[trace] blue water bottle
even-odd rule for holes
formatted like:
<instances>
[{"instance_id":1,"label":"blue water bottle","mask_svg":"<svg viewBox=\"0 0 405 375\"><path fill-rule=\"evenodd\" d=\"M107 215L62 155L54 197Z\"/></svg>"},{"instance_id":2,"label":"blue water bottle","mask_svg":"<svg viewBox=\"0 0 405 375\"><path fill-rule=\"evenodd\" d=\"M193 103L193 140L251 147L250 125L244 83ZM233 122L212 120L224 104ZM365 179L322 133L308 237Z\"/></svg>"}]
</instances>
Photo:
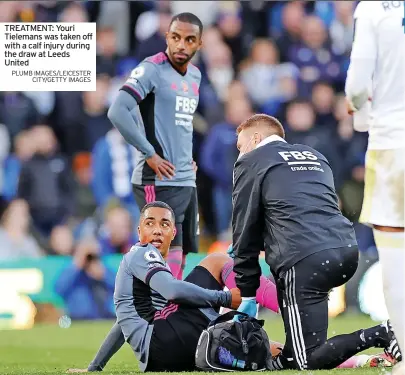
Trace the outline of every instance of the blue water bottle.
<instances>
[{"instance_id":1,"label":"blue water bottle","mask_svg":"<svg viewBox=\"0 0 405 375\"><path fill-rule=\"evenodd\" d=\"M230 353L230 351L223 347L218 347L218 352L217 350L218 358L219 362L221 365L228 366L235 368L244 369L246 365L245 361L237 359L237 358Z\"/></svg>"}]
</instances>

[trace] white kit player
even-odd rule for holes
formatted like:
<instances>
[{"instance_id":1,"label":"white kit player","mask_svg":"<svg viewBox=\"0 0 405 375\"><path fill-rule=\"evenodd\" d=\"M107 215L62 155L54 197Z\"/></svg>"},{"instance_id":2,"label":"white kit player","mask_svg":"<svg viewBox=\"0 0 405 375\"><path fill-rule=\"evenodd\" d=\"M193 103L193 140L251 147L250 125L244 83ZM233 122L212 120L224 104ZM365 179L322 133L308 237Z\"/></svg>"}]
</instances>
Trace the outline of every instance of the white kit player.
<instances>
[{"instance_id":1,"label":"white kit player","mask_svg":"<svg viewBox=\"0 0 405 375\"><path fill-rule=\"evenodd\" d=\"M354 12L355 32L345 90L349 111L354 117L354 128L358 131L369 131L369 140L366 161L365 190L360 222L372 226L382 268L384 292L388 313L402 352L405 352L405 341L404 322L405 318L404 283L405 259L404 242L404 180L405 158L405 33L403 24L404 14L404 1L361 1ZM405 374L405 368L397 367L398 374Z\"/></svg>"}]
</instances>

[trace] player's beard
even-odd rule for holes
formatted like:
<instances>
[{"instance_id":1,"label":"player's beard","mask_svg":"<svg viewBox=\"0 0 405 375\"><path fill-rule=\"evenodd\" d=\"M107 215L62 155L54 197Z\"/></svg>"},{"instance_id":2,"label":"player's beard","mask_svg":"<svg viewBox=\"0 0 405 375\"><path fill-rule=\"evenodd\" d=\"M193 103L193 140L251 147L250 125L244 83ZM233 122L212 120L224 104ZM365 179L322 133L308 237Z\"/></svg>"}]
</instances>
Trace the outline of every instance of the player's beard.
<instances>
[{"instance_id":1,"label":"player's beard","mask_svg":"<svg viewBox=\"0 0 405 375\"><path fill-rule=\"evenodd\" d=\"M176 59L175 55L174 54L172 55L175 63L180 66L183 66L188 64L195 55L196 53L196 51L191 54L185 59L180 61Z\"/></svg>"}]
</instances>

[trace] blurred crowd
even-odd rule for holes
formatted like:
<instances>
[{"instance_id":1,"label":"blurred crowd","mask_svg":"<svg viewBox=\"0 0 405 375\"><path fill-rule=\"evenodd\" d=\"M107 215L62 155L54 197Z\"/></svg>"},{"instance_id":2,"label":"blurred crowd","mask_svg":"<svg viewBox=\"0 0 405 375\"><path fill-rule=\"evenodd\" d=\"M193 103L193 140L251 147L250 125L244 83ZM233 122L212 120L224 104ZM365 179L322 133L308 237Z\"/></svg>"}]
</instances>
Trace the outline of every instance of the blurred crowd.
<instances>
[{"instance_id":1,"label":"blurred crowd","mask_svg":"<svg viewBox=\"0 0 405 375\"><path fill-rule=\"evenodd\" d=\"M126 252L137 239L136 228L139 212L132 195L130 179L135 160L133 148L126 144L107 118L107 111L119 88L134 67L146 57L166 49L165 34L173 14L189 11L200 17L204 24L204 46L193 61L202 71L200 102L194 123L194 158L199 166L197 179L200 205L200 223L202 236L213 241L230 241L232 170L237 157L235 128L244 120L257 111L278 117L285 126L288 142L308 144L326 155L334 171L336 187L344 214L356 223L362 202L367 134L353 132L351 119L346 112L343 91L353 35L353 14L355 1L251 1L101 1L0 1L0 21L74 22L97 21L97 92L0 92L0 190L2 198L0 206L0 261L51 254L74 255L78 269L98 261L100 255ZM356 224L360 247L364 251L373 247L372 233L366 227ZM94 279L108 278L103 270L90 270L87 277Z\"/></svg>"}]
</instances>

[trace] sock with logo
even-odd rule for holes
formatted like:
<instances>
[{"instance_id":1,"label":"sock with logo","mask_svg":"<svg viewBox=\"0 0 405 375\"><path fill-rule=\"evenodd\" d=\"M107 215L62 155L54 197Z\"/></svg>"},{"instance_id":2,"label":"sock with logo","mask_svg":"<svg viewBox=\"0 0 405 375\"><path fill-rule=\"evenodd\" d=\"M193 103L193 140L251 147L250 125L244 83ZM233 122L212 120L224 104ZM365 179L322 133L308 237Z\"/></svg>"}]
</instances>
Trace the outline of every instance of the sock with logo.
<instances>
[{"instance_id":1,"label":"sock with logo","mask_svg":"<svg viewBox=\"0 0 405 375\"><path fill-rule=\"evenodd\" d=\"M183 272L182 271L183 254L183 250L178 247L174 247L176 248L171 248L169 249L169 253L166 259L166 262L169 266L172 273L175 278L181 280Z\"/></svg>"}]
</instances>

